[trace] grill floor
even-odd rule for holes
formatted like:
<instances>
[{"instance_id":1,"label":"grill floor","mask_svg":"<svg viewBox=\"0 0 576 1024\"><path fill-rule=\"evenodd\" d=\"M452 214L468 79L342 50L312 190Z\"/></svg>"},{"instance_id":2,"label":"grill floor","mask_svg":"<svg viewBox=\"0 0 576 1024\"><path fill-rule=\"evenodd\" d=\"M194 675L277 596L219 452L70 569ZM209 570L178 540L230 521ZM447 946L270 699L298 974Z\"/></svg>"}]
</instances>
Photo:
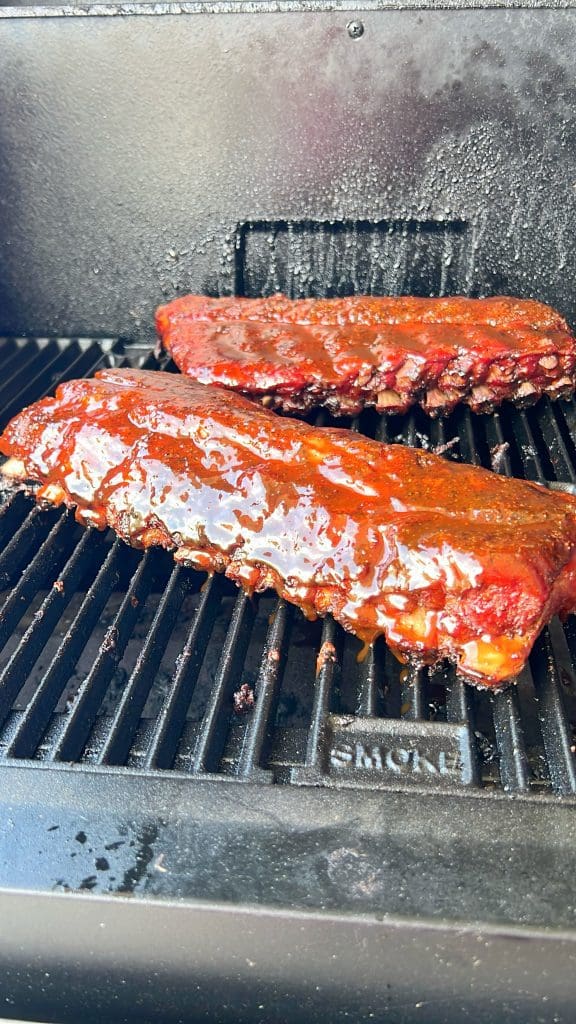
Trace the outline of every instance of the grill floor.
<instances>
[{"instance_id":1,"label":"grill floor","mask_svg":"<svg viewBox=\"0 0 576 1024\"><path fill-rule=\"evenodd\" d=\"M453 673L403 670L381 641L359 662L360 644L329 619L314 623L269 594L250 600L226 581L174 566L166 552L133 552L109 533L81 530L70 513L40 510L23 493L7 493L0 514L0 761L24 759L106 765L262 782L380 787L491 788L556 795L576 793L573 725L576 721L576 627L572 619L563 627L556 621L544 631L518 684L497 695L476 691L457 680ZM425 447L462 460L531 479L576 481L576 404L543 402L524 412L508 407L491 416L478 417L461 408L445 421L431 421L421 413L386 420L368 412L347 426L382 440ZM0 388L0 427L23 406L52 390L59 381L93 373L101 365L159 366L150 351L108 340L8 339L0 343L4 382ZM333 643L337 655L316 673L317 653L325 642ZM457 751L454 771L444 770L445 749ZM321 413L318 423L335 422Z\"/></svg>"}]
</instances>

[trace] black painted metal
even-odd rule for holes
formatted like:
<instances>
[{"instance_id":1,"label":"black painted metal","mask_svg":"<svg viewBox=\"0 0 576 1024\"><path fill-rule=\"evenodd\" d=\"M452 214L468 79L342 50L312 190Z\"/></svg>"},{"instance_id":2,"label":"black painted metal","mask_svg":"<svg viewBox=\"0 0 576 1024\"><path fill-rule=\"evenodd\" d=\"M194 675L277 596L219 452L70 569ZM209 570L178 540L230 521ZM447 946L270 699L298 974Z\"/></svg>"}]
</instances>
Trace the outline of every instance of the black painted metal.
<instances>
[{"instance_id":1,"label":"black painted metal","mask_svg":"<svg viewBox=\"0 0 576 1024\"><path fill-rule=\"evenodd\" d=\"M0 863L3 879L10 873L12 890L0 889L0 973L3 997L18 1016L65 1022L179 1022L198 1021L291 1024L343 1019L359 1024L373 1013L376 1020L454 1024L466 1016L485 1024L518 1020L531 1024L550 1019L569 1024L573 1016L575 966L573 880L576 869L576 831L573 799L556 802L497 794L447 798L435 793L305 789L288 786L229 786L170 773L145 775L118 769L47 769L16 761L0 771L4 787L0 807L10 832L0 834Z\"/></svg>"},{"instance_id":2,"label":"black painted metal","mask_svg":"<svg viewBox=\"0 0 576 1024\"><path fill-rule=\"evenodd\" d=\"M576 123L572 45L576 13L571 4L541 3L477 10L462 0L447 0L421 11L424 1L323 6L319 3L69 5L38 9L25 5L0 5L0 98L0 174L3 201L0 207L0 333L91 332L134 338L151 337L154 305L185 290L231 292L241 286L256 292L282 286L298 295L329 291L514 293L547 298L571 318L576 312L570 269L575 260L573 154ZM365 26L361 38L350 38L350 6Z\"/></svg>"}]
</instances>

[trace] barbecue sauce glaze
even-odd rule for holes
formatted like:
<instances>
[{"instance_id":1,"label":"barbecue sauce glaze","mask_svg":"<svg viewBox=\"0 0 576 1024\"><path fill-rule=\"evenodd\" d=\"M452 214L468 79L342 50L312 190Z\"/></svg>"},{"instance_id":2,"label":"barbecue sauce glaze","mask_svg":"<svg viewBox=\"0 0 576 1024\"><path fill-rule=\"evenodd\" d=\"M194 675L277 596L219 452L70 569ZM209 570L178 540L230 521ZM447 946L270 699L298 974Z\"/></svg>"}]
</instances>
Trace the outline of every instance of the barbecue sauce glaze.
<instances>
[{"instance_id":1,"label":"barbecue sauce glaze","mask_svg":"<svg viewBox=\"0 0 576 1024\"><path fill-rule=\"evenodd\" d=\"M319 300L290 300L280 294L266 299L219 298L189 295L156 310L156 325L163 344L183 373L202 383L223 385L287 411L304 411L323 405L336 414L355 414L368 406L391 413L402 413L418 402L431 414L449 411L460 401L477 411L488 411L507 399L525 403L545 393L554 398L572 392L576 377L576 340L559 314L544 304L504 297L482 300L464 298L436 299L371 297Z\"/></svg>"},{"instance_id":2,"label":"barbecue sauce glaze","mask_svg":"<svg viewBox=\"0 0 576 1024\"><path fill-rule=\"evenodd\" d=\"M576 499L404 446L385 445L342 429L319 429L279 417L231 392L196 384L179 375L124 369L101 371L95 379L66 382L57 389L56 397L42 400L15 416L0 439L0 451L23 461L25 478L42 482L36 498L75 506L78 521L101 528L110 525L127 543L140 547L158 545L173 550L176 560L210 572L220 571L251 592L271 587L310 617L330 612L346 628L368 643L382 633L398 656L431 663L444 656L453 660L464 677L483 685L496 685L518 674L542 625L556 612L566 613L576 608Z\"/></svg>"}]
</instances>

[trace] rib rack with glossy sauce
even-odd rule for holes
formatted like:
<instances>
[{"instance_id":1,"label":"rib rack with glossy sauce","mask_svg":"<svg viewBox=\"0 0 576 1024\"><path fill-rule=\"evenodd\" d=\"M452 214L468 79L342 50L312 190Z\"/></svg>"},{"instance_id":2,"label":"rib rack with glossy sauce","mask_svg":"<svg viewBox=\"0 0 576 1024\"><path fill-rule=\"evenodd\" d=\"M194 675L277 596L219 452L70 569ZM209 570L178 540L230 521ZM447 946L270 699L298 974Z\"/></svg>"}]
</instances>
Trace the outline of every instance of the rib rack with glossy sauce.
<instances>
[{"instance_id":1,"label":"rib rack with glossy sauce","mask_svg":"<svg viewBox=\"0 0 576 1024\"><path fill-rule=\"evenodd\" d=\"M174 550L175 559L212 572L221 571L250 592L271 587L310 616L332 613L337 621L369 643L382 633L399 656L431 663L444 656L453 660L466 678L485 685L498 684L518 674L542 625L555 613L567 613L576 607L576 500L521 481L500 478L487 471L451 463L432 454L395 445L384 445L342 429L319 429L278 417L228 391L202 386L169 374L124 369L101 371L95 379L68 382L59 387L55 397L42 400L14 417L0 440L0 449L12 458L11 473L40 482L38 500L76 506L79 521L99 527L112 526L123 540L138 547L157 545Z\"/></svg>"},{"instance_id":2,"label":"rib rack with glossy sauce","mask_svg":"<svg viewBox=\"0 0 576 1024\"><path fill-rule=\"evenodd\" d=\"M323 405L336 414L356 414L369 405L381 412L401 413L418 403L431 414L447 413L461 401L476 411L489 411L506 399L525 404L544 394L554 398L573 392L576 366L576 342L565 321L550 307L534 301L503 297L481 300L458 297L434 299L355 296L346 299L292 300L280 295L262 299L229 298L219 299L189 295L158 309L155 322L164 345L182 372L203 383L221 384L287 411L303 411Z\"/></svg>"}]
</instances>

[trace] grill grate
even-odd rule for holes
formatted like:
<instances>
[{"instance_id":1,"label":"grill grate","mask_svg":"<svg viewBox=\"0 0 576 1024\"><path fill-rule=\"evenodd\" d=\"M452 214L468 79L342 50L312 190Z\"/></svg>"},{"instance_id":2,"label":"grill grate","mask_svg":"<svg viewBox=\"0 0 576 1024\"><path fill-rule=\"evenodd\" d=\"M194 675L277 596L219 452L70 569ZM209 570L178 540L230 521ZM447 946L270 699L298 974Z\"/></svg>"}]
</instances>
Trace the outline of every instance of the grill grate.
<instances>
[{"instance_id":1,"label":"grill grate","mask_svg":"<svg viewBox=\"0 0 576 1024\"><path fill-rule=\"evenodd\" d=\"M69 512L37 509L29 496L11 493L0 508L0 760L8 764L22 761L77 762L91 768L114 766L250 782L396 788L412 786L454 790L476 788L558 795L576 793L573 728L576 717L576 628L572 620L564 628L556 621L544 631L517 686L498 694L475 691L457 679L452 671L403 670L380 640L359 663L360 643L329 619L311 624L284 602L266 594L251 600L225 580L177 567L163 551L134 552L110 534L78 528ZM544 402L525 412L507 408L491 416L474 416L463 407L445 421L431 422L421 412L387 420L367 411L350 426L382 440L438 449L453 458L532 478L576 481L576 404ZM0 344L6 379L0 390L1 427L18 409L74 376L91 374L101 365L159 366L150 351L112 341L38 339L34 341L6 340ZM335 422L321 413L318 423Z\"/></svg>"}]
</instances>

